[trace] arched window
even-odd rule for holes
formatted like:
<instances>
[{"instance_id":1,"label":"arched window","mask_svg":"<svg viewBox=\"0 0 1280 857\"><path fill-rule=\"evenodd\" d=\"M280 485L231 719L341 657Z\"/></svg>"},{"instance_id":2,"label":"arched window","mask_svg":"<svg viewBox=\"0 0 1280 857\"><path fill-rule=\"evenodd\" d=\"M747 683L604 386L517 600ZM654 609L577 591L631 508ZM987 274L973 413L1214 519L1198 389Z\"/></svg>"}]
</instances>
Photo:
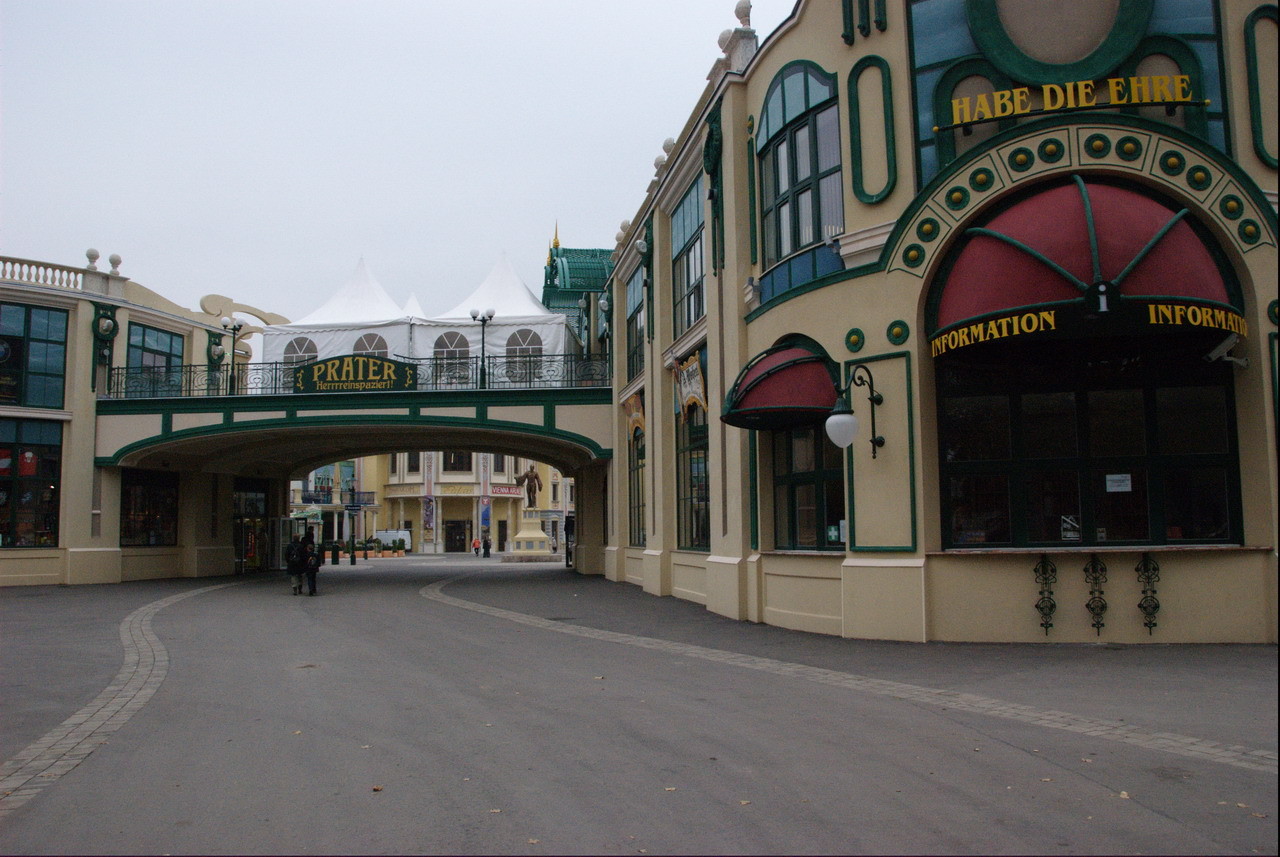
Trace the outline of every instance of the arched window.
<instances>
[{"instance_id":1,"label":"arched window","mask_svg":"<svg viewBox=\"0 0 1280 857\"><path fill-rule=\"evenodd\" d=\"M368 333L361 336L356 342L353 348L353 354L379 357L384 359L388 357L388 347L384 338L377 334Z\"/></svg>"},{"instance_id":2,"label":"arched window","mask_svg":"<svg viewBox=\"0 0 1280 857\"><path fill-rule=\"evenodd\" d=\"M470 346L467 338L457 331L449 331L436 338L433 349L434 359L433 376L437 383L441 383L451 386L463 385L470 381Z\"/></svg>"},{"instance_id":3,"label":"arched window","mask_svg":"<svg viewBox=\"0 0 1280 857\"><path fill-rule=\"evenodd\" d=\"M314 341L307 337L295 337L286 344L283 355L283 361L286 365L290 365L310 362L316 360L318 356L318 350Z\"/></svg>"},{"instance_id":4,"label":"arched window","mask_svg":"<svg viewBox=\"0 0 1280 857\"><path fill-rule=\"evenodd\" d=\"M541 356L543 345L541 338L534 330L523 328L514 332L508 339L506 345L506 352L508 357L521 356Z\"/></svg>"},{"instance_id":5,"label":"arched window","mask_svg":"<svg viewBox=\"0 0 1280 857\"><path fill-rule=\"evenodd\" d=\"M757 144L761 193L763 260L766 269L806 247L822 243L828 235L843 232L843 200L841 180L841 154L836 79L810 62L797 62L784 69L774 80L765 99Z\"/></svg>"},{"instance_id":6,"label":"arched window","mask_svg":"<svg viewBox=\"0 0 1280 857\"><path fill-rule=\"evenodd\" d=\"M541 357L543 350L542 338L532 329L522 328L511 334L506 343L506 352L505 373L508 379L517 384L522 384L542 377Z\"/></svg>"}]
</instances>

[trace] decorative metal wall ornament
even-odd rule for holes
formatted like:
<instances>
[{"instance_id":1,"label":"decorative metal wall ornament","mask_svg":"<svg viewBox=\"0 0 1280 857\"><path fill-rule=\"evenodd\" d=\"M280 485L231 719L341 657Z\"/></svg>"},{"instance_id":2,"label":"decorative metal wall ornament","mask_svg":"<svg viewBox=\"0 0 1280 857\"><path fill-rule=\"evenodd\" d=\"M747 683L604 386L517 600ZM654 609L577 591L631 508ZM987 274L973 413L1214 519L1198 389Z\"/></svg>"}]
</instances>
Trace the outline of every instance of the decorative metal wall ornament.
<instances>
[{"instance_id":1,"label":"decorative metal wall ornament","mask_svg":"<svg viewBox=\"0 0 1280 857\"><path fill-rule=\"evenodd\" d=\"M1148 629L1149 635L1153 635L1153 630L1157 624L1155 617L1160 608L1155 585L1160 580L1159 565L1150 554L1144 552L1140 561L1135 567L1139 583L1142 588L1142 597L1137 605L1144 616L1144 626Z\"/></svg>"},{"instance_id":2,"label":"decorative metal wall ornament","mask_svg":"<svg viewBox=\"0 0 1280 857\"><path fill-rule=\"evenodd\" d=\"M1049 629L1053 627L1052 619L1056 608L1052 587L1056 582L1056 566L1049 558L1047 554L1042 554L1039 561L1033 569L1036 583L1040 586L1039 597L1035 606L1041 617L1041 625L1045 630L1045 635L1048 636Z\"/></svg>"},{"instance_id":3,"label":"decorative metal wall ornament","mask_svg":"<svg viewBox=\"0 0 1280 857\"><path fill-rule=\"evenodd\" d=\"M1092 618L1092 625L1099 637L1101 629L1106 624L1102 621L1108 606L1104 597L1103 586L1107 581L1107 570L1105 565L1096 554L1092 554L1089 561L1084 567L1085 580L1089 587L1090 597L1085 605Z\"/></svg>"}]
</instances>

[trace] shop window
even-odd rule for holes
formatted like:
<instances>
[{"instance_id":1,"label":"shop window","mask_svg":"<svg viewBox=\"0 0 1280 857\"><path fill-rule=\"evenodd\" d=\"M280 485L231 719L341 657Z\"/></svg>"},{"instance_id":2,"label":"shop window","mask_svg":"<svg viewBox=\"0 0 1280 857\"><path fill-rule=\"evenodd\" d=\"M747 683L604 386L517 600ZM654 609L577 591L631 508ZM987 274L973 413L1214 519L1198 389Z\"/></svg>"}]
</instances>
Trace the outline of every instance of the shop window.
<instances>
[{"instance_id":1,"label":"shop window","mask_svg":"<svg viewBox=\"0 0 1280 857\"><path fill-rule=\"evenodd\" d=\"M126 469L121 471L121 546L173 546L177 544L179 482L177 473Z\"/></svg>"},{"instance_id":2,"label":"shop window","mask_svg":"<svg viewBox=\"0 0 1280 857\"><path fill-rule=\"evenodd\" d=\"M772 432L772 467L774 498L774 540L776 549L843 550L842 523L845 517L844 487L841 450L831 443L819 425Z\"/></svg>"},{"instance_id":3,"label":"shop window","mask_svg":"<svg viewBox=\"0 0 1280 857\"><path fill-rule=\"evenodd\" d=\"M946 547L1003 546L1095 546L1119 544L1240 543L1242 536L1232 374L1229 364L1204 361L1204 342L1200 338L1133 337L1023 346L973 348L938 359L939 420L943 499L943 531Z\"/></svg>"},{"instance_id":4,"label":"shop window","mask_svg":"<svg viewBox=\"0 0 1280 857\"><path fill-rule=\"evenodd\" d=\"M775 79L765 99L758 148L761 200L761 237L764 267L770 268L809 247L822 246L828 235L843 233L843 192L841 178L841 150L835 80L812 63L802 62L787 67ZM776 293L802 284L826 272L832 260L805 257L794 271L763 284L766 300Z\"/></svg>"},{"instance_id":5,"label":"shop window","mask_svg":"<svg viewBox=\"0 0 1280 857\"><path fill-rule=\"evenodd\" d=\"M688 190L671 217L673 256L672 268L673 302L675 313L674 336L679 337L705 315L705 286L703 244L703 225L704 221L702 181L700 176Z\"/></svg>"},{"instance_id":6,"label":"shop window","mask_svg":"<svg viewBox=\"0 0 1280 857\"><path fill-rule=\"evenodd\" d=\"M59 500L62 427L60 423L34 420L0 419L0 547L54 547L58 545L59 521Z\"/></svg>"},{"instance_id":7,"label":"shop window","mask_svg":"<svg viewBox=\"0 0 1280 857\"><path fill-rule=\"evenodd\" d=\"M353 354L358 355L373 356L385 359L389 356L389 350L385 339L378 334L366 333L357 340L353 348Z\"/></svg>"},{"instance_id":8,"label":"shop window","mask_svg":"<svg viewBox=\"0 0 1280 857\"><path fill-rule=\"evenodd\" d=\"M644 547L646 543L645 469L646 465L645 446L645 435L643 429L637 427L633 432L628 445L628 520L629 544L634 547Z\"/></svg>"},{"instance_id":9,"label":"shop window","mask_svg":"<svg viewBox=\"0 0 1280 857\"><path fill-rule=\"evenodd\" d=\"M182 387L182 369L184 349L184 339L181 335L131 322L129 329L127 355L127 365L129 372L128 390L136 395L178 395Z\"/></svg>"},{"instance_id":10,"label":"shop window","mask_svg":"<svg viewBox=\"0 0 1280 857\"><path fill-rule=\"evenodd\" d=\"M697 405L690 405L677 417L676 436L677 501L677 548L684 550L710 551L708 450L709 439L706 410Z\"/></svg>"},{"instance_id":11,"label":"shop window","mask_svg":"<svg viewBox=\"0 0 1280 857\"><path fill-rule=\"evenodd\" d=\"M67 311L5 303L0 305L0 404L53 408L63 408L67 323Z\"/></svg>"},{"instance_id":12,"label":"shop window","mask_svg":"<svg viewBox=\"0 0 1280 857\"><path fill-rule=\"evenodd\" d=\"M283 361L286 365L290 365L310 362L316 360L318 356L318 349L314 341L307 337L296 337L286 344L283 355Z\"/></svg>"},{"instance_id":13,"label":"shop window","mask_svg":"<svg viewBox=\"0 0 1280 857\"><path fill-rule=\"evenodd\" d=\"M626 307L627 315L626 338L626 360L628 381L640 376L644 370L645 357L644 353L645 333L645 311L643 266L638 266L626 284Z\"/></svg>"}]
</instances>

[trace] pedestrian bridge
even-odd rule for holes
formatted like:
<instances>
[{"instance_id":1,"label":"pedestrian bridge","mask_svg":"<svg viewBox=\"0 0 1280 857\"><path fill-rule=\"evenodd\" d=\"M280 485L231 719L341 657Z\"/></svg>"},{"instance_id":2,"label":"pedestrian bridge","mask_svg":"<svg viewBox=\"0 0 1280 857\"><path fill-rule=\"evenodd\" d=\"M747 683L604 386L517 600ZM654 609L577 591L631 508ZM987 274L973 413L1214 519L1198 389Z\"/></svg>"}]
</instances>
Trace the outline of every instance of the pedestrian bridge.
<instances>
[{"instance_id":1,"label":"pedestrian bridge","mask_svg":"<svg viewBox=\"0 0 1280 857\"><path fill-rule=\"evenodd\" d=\"M611 457L613 410L608 358L597 356L561 355L403 360L364 355L347 355L301 364L249 364L170 367L112 368L97 398L96 461L97 465L200 471L288 479L335 460L410 449L454 449L517 455L544 461L569 474Z\"/></svg>"}]
</instances>

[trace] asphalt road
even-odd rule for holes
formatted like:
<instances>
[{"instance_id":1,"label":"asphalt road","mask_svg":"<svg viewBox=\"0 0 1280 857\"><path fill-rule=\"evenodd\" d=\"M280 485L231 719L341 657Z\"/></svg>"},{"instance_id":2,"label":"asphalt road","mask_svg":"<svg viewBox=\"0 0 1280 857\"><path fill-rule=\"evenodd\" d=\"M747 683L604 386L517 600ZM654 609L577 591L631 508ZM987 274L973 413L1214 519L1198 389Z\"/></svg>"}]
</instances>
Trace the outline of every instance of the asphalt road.
<instances>
[{"instance_id":1,"label":"asphalt road","mask_svg":"<svg viewBox=\"0 0 1280 857\"><path fill-rule=\"evenodd\" d=\"M325 568L318 598L293 597L284 575L0 590L0 846L2 854L670 854L887 853L932 854L1276 854L1277 845L1277 659L1275 646L1014 646L910 645L833 639L722 619L696 606L552 566L508 565L469 558L396 559Z\"/></svg>"}]
</instances>

